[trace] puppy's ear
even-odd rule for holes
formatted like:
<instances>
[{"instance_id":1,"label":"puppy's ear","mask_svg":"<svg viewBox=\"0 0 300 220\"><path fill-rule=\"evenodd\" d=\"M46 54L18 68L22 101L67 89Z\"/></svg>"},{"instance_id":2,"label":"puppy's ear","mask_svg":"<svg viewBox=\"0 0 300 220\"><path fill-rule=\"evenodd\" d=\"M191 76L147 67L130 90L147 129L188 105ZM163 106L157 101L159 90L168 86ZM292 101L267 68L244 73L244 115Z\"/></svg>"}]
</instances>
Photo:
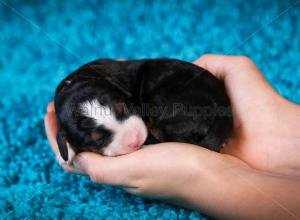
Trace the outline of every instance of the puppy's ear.
<instances>
[{"instance_id":1,"label":"puppy's ear","mask_svg":"<svg viewBox=\"0 0 300 220\"><path fill-rule=\"evenodd\" d=\"M67 139L65 133L63 131L59 131L57 134L56 138L59 149L59 151L63 160L68 161L68 154Z\"/></svg>"}]
</instances>

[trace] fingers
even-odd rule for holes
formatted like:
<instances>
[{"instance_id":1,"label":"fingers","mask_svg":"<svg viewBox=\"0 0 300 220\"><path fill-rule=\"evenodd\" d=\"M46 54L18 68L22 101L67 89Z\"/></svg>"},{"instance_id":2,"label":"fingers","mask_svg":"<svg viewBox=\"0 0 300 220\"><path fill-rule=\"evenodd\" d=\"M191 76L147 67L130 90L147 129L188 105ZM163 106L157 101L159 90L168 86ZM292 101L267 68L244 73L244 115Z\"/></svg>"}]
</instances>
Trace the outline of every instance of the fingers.
<instances>
[{"instance_id":1,"label":"fingers","mask_svg":"<svg viewBox=\"0 0 300 220\"><path fill-rule=\"evenodd\" d=\"M195 64L200 66L208 70L220 79L223 79L228 76L242 71L245 70L249 71L250 70L254 72L256 74L252 74L252 77L256 75L261 75L260 71L259 71L254 63L248 57L244 56L230 56L222 55L206 54L199 58L198 60L194 61Z\"/></svg>"},{"instance_id":2,"label":"fingers","mask_svg":"<svg viewBox=\"0 0 300 220\"><path fill-rule=\"evenodd\" d=\"M134 161L130 155L126 155L115 157L108 157L100 155L95 153L89 152L83 152L76 156L74 160L75 166L79 168L82 172L90 176L91 180L94 182L105 184L120 186L127 187L132 187L130 185L132 178L130 175L131 172L130 169L134 169Z\"/></svg>"},{"instance_id":3,"label":"fingers","mask_svg":"<svg viewBox=\"0 0 300 220\"><path fill-rule=\"evenodd\" d=\"M83 175L85 175L87 174L83 171L70 165L66 164L60 164L60 165L63 169L63 170L67 172L72 173Z\"/></svg>"},{"instance_id":4,"label":"fingers","mask_svg":"<svg viewBox=\"0 0 300 220\"><path fill-rule=\"evenodd\" d=\"M59 129L59 125L57 120L54 107L54 103L52 102L48 104L47 111L45 118L44 119L44 120L46 132L47 137L49 141L53 151L55 153L56 157L60 163L60 164L65 171L75 173L82 174L83 172L73 167L72 166L62 162L62 160L59 160L60 155L58 147L56 140L56 135Z\"/></svg>"},{"instance_id":5,"label":"fingers","mask_svg":"<svg viewBox=\"0 0 300 220\"><path fill-rule=\"evenodd\" d=\"M244 100L248 102L253 101L257 102L259 100L265 102L271 98L278 95L265 78L253 62L248 58L244 56L236 56L214 55L209 54L203 56L194 62L195 64L200 66L208 70L218 78L224 80L227 91L232 101L236 101L241 103Z\"/></svg>"},{"instance_id":6,"label":"fingers","mask_svg":"<svg viewBox=\"0 0 300 220\"><path fill-rule=\"evenodd\" d=\"M47 112L55 112L55 108L54 103L53 101L49 103L47 107Z\"/></svg>"},{"instance_id":7,"label":"fingers","mask_svg":"<svg viewBox=\"0 0 300 220\"><path fill-rule=\"evenodd\" d=\"M248 57L242 56L235 56L215 55L207 54L198 59L194 63L206 69L216 76L217 78L222 79L230 86L237 86L236 84L244 85L255 84L257 89L261 86L266 87L266 86L270 87L268 83L264 77L254 63Z\"/></svg>"},{"instance_id":8,"label":"fingers","mask_svg":"<svg viewBox=\"0 0 300 220\"><path fill-rule=\"evenodd\" d=\"M174 171L176 166L186 166L187 164L192 163L188 158L194 158L195 154L195 150L201 151L201 154L206 155L205 159L219 155L206 149L202 150L193 145L180 143L160 143L162 144L151 145L129 154L115 157L106 157L95 153L87 152L80 153L74 160L77 167L89 176L94 182L125 187L133 189L147 177L152 178L152 175L164 175L167 170ZM178 161L178 155L181 155L186 156L186 160ZM178 162L175 166L173 162Z\"/></svg>"},{"instance_id":9,"label":"fingers","mask_svg":"<svg viewBox=\"0 0 300 220\"><path fill-rule=\"evenodd\" d=\"M246 86L250 89L257 89L261 90L266 87L271 88L267 81L253 62L248 58L244 56L236 56L214 55L208 54L203 56L194 62L195 64L200 66L208 70L218 78L224 80L228 87L239 87ZM251 85L251 87L248 86Z\"/></svg>"},{"instance_id":10,"label":"fingers","mask_svg":"<svg viewBox=\"0 0 300 220\"><path fill-rule=\"evenodd\" d=\"M194 64L198 65L204 68L213 74L218 78L220 79L224 79L227 72L229 71L227 71L230 60L231 61L229 56L221 55L216 55L206 54L199 58L198 60L194 61Z\"/></svg>"},{"instance_id":11,"label":"fingers","mask_svg":"<svg viewBox=\"0 0 300 220\"><path fill-rule=\"evenodd\" d=\"M46 132L47 137L53 150L55 154L55 155L59 155L59 151L57 145L56 139L56 135L59 129L59 126L54 109L54 106L52 101L48 106L47 108L47 112L45 117L44 120Z\"/></svg>"}]
</instances>

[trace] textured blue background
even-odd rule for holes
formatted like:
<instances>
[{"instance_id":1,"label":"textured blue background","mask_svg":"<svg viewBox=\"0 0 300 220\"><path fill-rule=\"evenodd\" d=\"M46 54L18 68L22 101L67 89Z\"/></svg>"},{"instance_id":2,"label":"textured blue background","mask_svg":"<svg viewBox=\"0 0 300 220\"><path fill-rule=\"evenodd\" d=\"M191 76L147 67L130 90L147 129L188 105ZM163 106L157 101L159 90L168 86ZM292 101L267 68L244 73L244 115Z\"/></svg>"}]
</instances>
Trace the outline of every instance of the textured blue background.
<instances>
[{"instance_id":1,"label":"textured blue background","mask_svg":"<svg viewBox=\"0 0 300 220\"><path fill-rule=\"evenodd\" d=\"M209 1L173 1L55 1L0 1L0 176L0 219L32 218L47 219L94 219L98 218L115 219L191 219L208 218L199 213L136 197L115 188L93 184L87 178L64 173L55 161L44 134L43 118L47 103L52 100L54 90L59 81L73 69L86 62L100 57L121 58L173 57L191 61L206 53L242 54L250 56L257 64L271 83L282 95L295 102L300 103L300 7L299 3L285 13L280 14L296 1L251 1Z\"/></svg>"}]
</instances>

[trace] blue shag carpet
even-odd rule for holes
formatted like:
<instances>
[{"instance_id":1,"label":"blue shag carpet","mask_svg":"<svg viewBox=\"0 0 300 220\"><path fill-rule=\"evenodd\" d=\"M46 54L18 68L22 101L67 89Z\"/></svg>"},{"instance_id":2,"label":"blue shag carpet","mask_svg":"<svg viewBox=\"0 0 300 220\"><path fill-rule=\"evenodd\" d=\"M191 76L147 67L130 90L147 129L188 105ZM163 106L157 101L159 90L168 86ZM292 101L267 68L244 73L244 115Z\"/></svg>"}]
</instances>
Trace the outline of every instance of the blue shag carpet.
<instances>
[{"instance_id":1,"label":"blue shag carpet","mask_svg":"<svg viewBox=\"0 0 300 220\"><path fill-rule=\"evenodd\" d=\"M269 81L282 95L295 102L300 103L300 1L295 5L296 0L275 1L269 0L200 1L196 0L182 1L169 0L161 1L46 1L0 0L0 177L0 219L210 219L206 215L181 208L131 195L117 188L93 184L88 178L64 173L55 160L45 136L43 119L47 103L52 100L55 87L63 77L80 65L97 58L140 58L171 57L192 61L206 53L241 54L249 56L255 61Z\"/></svg>"}]
</instances>

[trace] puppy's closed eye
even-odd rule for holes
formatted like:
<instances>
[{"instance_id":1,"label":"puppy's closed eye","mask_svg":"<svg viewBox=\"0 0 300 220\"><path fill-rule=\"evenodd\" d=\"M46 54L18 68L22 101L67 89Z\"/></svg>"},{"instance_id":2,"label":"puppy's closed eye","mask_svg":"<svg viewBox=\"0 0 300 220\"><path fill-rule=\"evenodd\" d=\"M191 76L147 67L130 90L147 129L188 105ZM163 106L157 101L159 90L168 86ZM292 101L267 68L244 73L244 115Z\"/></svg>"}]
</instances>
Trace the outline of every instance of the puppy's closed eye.
<instances>
[{"instance_id":1,"label":"puppy's closed eye","mask_svg":"<svg viewBox=\"0 0 300 220\"><path fill-rule=\"evenodd\" d=\"M116 112L120 114L123 113L124 113L125 109L125 103L120 102L115 104L115 108Z\"/></svg>"},{"instance_id":2,"label":"puppy's closed eye","mask_svg":"<svg viewBox=\"0 0 300 220\"><path fill-rule=\"evenodd\" d=\"M102 139L104 137L104 133L102 132L97 130L93 130L91 133L91 136L94 141L98 141Z\"/></svg>"}]
</instances>

